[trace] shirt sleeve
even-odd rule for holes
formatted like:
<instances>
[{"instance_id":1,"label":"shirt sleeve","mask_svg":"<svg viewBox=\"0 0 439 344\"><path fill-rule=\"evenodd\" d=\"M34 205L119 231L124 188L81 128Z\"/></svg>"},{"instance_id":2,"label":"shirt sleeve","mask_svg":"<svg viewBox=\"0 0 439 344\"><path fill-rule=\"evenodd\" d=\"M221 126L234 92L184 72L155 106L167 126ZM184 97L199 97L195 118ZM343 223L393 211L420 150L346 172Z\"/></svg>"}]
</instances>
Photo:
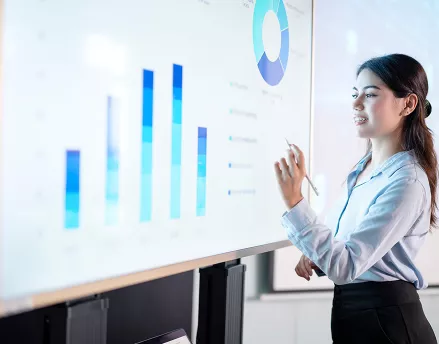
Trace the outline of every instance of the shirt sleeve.
<instances>
[{"instance_id":1,"label":"shirt sleeve","mask_svg":"<svg viewBox=\"0 0 439 344\"><path fill-rule=\"evenodd\" d=\"M399 241L408 233L423 212L430 209L424 209L427 203L424 188L418 180L399 180L391 184L381 192L357 228L353 228L352 233L345 241L334 238L332 230L319 222L315 213L304 199L282 217L282 224L286 228L289 240L306 256L312 260L334 283L340 285L350 283L360 276L376 263Z\"/></svg>"}]
</instances>

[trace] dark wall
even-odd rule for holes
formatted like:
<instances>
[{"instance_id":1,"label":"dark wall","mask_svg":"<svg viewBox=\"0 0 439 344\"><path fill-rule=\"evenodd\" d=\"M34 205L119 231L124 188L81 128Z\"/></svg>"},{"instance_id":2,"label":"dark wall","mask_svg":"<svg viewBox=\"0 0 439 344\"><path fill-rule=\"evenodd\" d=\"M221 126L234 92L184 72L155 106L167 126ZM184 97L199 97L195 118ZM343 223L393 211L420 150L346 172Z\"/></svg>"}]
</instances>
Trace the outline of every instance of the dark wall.
<instances>
[{"instance_id":1,"label":"dark wall","mask_svg":"<svg viewBox=\"0 0 439 344\"><path fill-rule=\"evenodd\" d=\"M193 280L193 271L101 294L109 299L107 338L107 344L131 344L144 339L179 328L184 328L190 337L191 333ZM62 344L62 339L53 337L54 331L53 326L57 326L58 329L63 326L65 317L65 306L57 305L5 318L0 319L0 344Z\"/></svg>"}]
</instances>

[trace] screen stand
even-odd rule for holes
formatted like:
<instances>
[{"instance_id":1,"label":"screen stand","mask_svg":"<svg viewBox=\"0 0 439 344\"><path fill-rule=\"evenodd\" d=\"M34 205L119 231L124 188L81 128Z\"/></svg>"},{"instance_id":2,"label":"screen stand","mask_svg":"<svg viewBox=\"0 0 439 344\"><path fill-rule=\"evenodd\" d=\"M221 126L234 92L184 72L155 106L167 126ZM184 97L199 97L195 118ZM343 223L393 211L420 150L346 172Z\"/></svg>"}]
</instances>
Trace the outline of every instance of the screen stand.
<instances>
[{"instance_id":1,"label":"screen stand","mask_svg":"<svg viewBox=\"0 0 439 344\"><path fill-rule=\"evenodd\" d=\"M107 330L107 315L110 301L106 298L95 297L88 298L69 302L62 305L58 305L50 308L45 318L44 331L44 343L86 344L106 344Z\"/></svg>"},{"instance_id":2,"label":"screen stand","mask_svg":"<svg viewBox=\"0 0 439 344\"><path fill-rule=\"evenodd\" d=\"M214 265L206 268L200 269L199 313L198 320L198 328L196 340L196 344L241 344L243 335L243 321L244 291L245 273L246 267L238 259L231 261Z\"/></svg>"}]
</instances>

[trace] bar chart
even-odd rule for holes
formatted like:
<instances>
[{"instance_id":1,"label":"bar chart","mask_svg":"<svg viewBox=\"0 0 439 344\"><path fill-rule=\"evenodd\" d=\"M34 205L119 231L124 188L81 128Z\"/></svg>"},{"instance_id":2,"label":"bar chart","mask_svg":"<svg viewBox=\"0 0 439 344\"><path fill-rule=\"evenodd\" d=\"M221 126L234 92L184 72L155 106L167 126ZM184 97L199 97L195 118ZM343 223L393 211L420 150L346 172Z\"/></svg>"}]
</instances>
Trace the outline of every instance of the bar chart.
<instances>
[{"instance_id":1,"label":"bar chart","mask_svg":"<svg viewBox=\"0 0 439 344\"><path fill-rule=\"evenodd\" d=\"M143 69L142 74L141 113L140 177L139 217L140 223L150 222L153 217L153 180L154 176L153 159L154 90L154 71ZM120 224L120 151L120 131L121 117L116 97L109 94L106 98L105 120L106 124L106 131L105 200L105 211L104 222L106 226L114 226ZM182 128L183 106L183 66L173 63L172 98L172 121L170 125L171 135L171 148L169 215L169 219L179 219L181 215L181 208L182 190L181 186L182 172L182 147L183 139ZM79 150L66 150L66 160L65 219L64 229L76 229L80 227L80 158L81 154ZM196 205L194 215L198 217L206 215L207 155L207 127L195 127L197 133L196 148L197 169L193 179L196 183Z\"/></svg>"}]
</instances>

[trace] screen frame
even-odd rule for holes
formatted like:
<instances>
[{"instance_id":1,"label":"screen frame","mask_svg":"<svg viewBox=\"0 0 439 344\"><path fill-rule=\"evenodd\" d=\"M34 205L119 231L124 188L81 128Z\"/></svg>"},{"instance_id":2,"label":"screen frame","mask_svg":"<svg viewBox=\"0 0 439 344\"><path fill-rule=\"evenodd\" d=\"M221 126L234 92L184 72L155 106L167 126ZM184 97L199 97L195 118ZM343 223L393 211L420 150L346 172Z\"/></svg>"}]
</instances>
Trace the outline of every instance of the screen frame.
<instances>
[{"instance_id":1,"label":"screen frame","mask_svg":"<svg viewBox=\"0 0 439 344\"><path fill-rule=\"evenodd\" d=\"M290 241L287 239L281 241L273 242L261 245L192 260L159 267L138 272L72 286L67 288L35 294L16 299L6 300L0 299L0 318L33 310L88 296L147 282L173 275L205 267L224 262L256 255L275 251L292 245ZM311 12L311 37L312 41L311 46L311 102L310 137L308 168L310 174L312 166L311 160L312 142L313 114L313 95L314 63L314 22L315 18L314 14L315 0L310 0L312 9ZM2 60L4 0L0 0L0 66L3 66ZM2 98L2 94L3 78L2 71L0 68L0 123L3 115ZM3 229L0 223L0 243L3 236ZM307 189L307 196L312 197L309 187ZM0 188L2 179L1 170L0 168ZM3 200L0 196L0 205ZM0 254L0 267L2 262ZM2 207L0 206L0 217ZM0 145L0 155L2 150ZM0 283L2 276L0 273Z\"/></svg>"},{"instance_id":2,"label":"screen frame","mask_svg":"<svg viewBox=\"0 0 439 344\"><path fill-rule=\"evenodd\" d=\"M287 240L267 244L202 258L161 267L140 272L78 285L67 288L49 292L37 294L31 296L18 299L8 300L0 300L0 318L3 317L48 306L67 301L126 287L137 284L146 282L165 277L228 261L269 252L286 247L291 246L291 242Z\"/></svg>"}]
</instances>

